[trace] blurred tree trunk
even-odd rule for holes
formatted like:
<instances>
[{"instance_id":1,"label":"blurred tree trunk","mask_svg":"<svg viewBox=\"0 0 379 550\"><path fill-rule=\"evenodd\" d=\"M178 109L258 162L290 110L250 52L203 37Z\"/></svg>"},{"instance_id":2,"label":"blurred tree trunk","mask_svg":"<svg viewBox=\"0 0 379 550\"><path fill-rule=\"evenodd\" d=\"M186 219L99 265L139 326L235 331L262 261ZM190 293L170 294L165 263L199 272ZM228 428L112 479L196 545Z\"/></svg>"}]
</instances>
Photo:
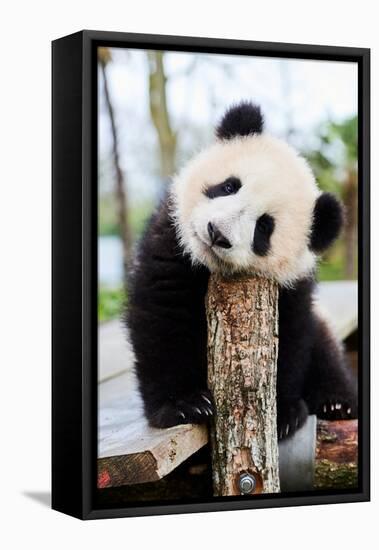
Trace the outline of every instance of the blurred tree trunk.
<instances>
[{"instance_id":1,"label":"blurred tree trunk","mask_svg":"<svg viewBox=\"0 0 379 550\"><path fill-rule=\"evenodd\" d=\"M164 69L164 53L161 51L147 51L149 71L149 93L150 111L152 120L158 135L160 154L160 171L162 180L167 180L175 171L175 161L177 141L177 137L171 126L170 118L167 106L167 100L166 87L167 79Z\"/></svg>"},{"instance_id":2,"label":"blurred tree trunk","mask_svg":"<svg viewBox=\"0 0 379 550\"><path fill-rule=\"evenodd\" d=\"M115 197L116 201L117 215L118 224L123 247L123 259L124 273L126 275L131 259L132 235L128 217L128 203L123 172L120 165L119 154L119 143L117 130L115 120L114 111L110 95L107 74L107 65L111 59L110 53L108 48L99 48L99 52L98 56L103 78L105 100L110 121L112 137L112 153L116 177Z\"/></svg>"},{"instance_id":3,"label":"blurred tree trunk","mask_svg":"<svg viewBox=\"0 0 379 550\"><path fill-rule=\"evenodd\" d=\"M356 261L358 222L357 214L358 212L357 176L356 169L349 169L343 191L343 198L346 209L345 242L345 276L349 279L356 277L355 267Z\"/></svg>"}]
</instances>

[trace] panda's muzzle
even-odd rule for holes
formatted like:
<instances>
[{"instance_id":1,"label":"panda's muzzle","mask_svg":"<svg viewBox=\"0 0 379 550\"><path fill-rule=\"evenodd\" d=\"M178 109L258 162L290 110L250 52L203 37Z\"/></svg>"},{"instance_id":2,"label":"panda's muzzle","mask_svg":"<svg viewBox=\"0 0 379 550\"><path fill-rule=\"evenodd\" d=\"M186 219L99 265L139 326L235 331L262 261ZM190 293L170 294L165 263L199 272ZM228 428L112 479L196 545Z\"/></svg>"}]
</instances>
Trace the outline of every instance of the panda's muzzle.
<instances>
[{"instance_id":1,"label":"panda's muzzle","mask_svg":"<svg viewBox=\"0 0 379 550\"><path fill-rule=\"evenodd\" d=\"M232 247L232 245L229 241L221 232L215 225L210 222L209 222L207 226L207 228L211 243L211 247L216 246L226 249L228 249Z\"/></svg>"}]
</instances>

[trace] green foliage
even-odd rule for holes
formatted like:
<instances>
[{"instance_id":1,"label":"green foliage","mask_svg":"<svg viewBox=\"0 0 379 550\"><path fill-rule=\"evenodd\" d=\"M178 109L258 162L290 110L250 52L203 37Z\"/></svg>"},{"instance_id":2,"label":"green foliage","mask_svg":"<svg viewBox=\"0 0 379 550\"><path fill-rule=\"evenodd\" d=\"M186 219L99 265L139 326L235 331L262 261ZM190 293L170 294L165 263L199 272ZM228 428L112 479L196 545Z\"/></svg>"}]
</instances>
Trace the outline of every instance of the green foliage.
<instances>
[{"instance_id":1,"label":"green foliage","mask_svg":"<svg viewBox=\"0 0 379 550\"><path fill-rule=\"evenodd\" d=\"M125 292L122 288L116 288L100 287L98 293L98 321L101 322L110 320L116 318L120 316L125 303L127 298Z\"/></svg>"},{"instance_id":2,"label":"green foliage","mask_svg":"<svg viewBox=\"0 0 379 550\"><path fill-rule=\"evenodd\" d=\"M131 226L133 234L133 238L135 239L139 238L145 227L147 222L151 215L155 205L154 201L147 201L131 209L129 214Z\"/></svg>"},{"instance_id":3,"label":"green foliage","mask_svg":"<svg viewBox=\"0 0 379 550\"><path fill-rule=\"evenodd\" d=\"M344 145L344 163L348 165L352 164L356 165L357 159L358 133L358 121L356 115L339 123L330 123L329 128L330 140L338 140Z\"/></svg>"},{"instance_id":4,"label":"green foliage","mask_svg":"<svg viewBox=\"0 0 379 550\"><path fill-rule=\"evenodd\" d=\"M317 277L319 281L346 280L347 278L345 270L345 258L346 250L344 238L340 237L333 246L321 259L318 264ZM353 279L357 278L357 264Z\"/></svg>"},{"instance_id":5,"label":"green foliage","mask_svg":"<svg viewBox=\"0 0 379 550\"><path fill-rule=\"evenodd\" d=\"M119 233L116 215L116 206L114 196L110 193L99 195L98 219L99 227L99 235L119 235Z\"/></svg>"},{"instance_id":6,"label":"green foliage","mask_svg":"<svg viewBox=\"0 0 379 550\"><path fill-rule=\"evenodd\" d=\"M317 279L320 281L340 281L341 279L345 279L345 269L343 261L343 256L339 255L337 258L332 261L325 260L321 260L318 267L317 274Z\"/></svg>"},{"instance_id":7,"label":"green foliage","mask_svg":"<svg viewBox=\"0 0 379 550\"><path fill-rule=\"evenodd\" d=\"M305 157L307 158L315 174L320 187L325 191L334 193L341 197L343 194L343 187L347 170L356 169L357 161L357 150L358 128L357 116L356 115L339 122L328 121L321 125L319 129L318 144L313 150L304 152Z\"/></svg>"},{"instance_id":8,"label":"green foliage","mask_svg":"<svg viewBox=\"0 0 379 550\"><path fill-rule=\"evenodd\" d=\"M319 185L322 190L336 194L345 204L347 212L351 211L352 194L357 192L354 186L352 192L351 181L357 187L357 147L358 131L357 116L353 116L340 122L328 121L319 127L318 142L313 149L303 152L314 172ZM319 280L335 280L344 279L353 275L347 268L347 253L348 247L352 246L346 238L346 233L328 253L319 266ZM354 270L357 271L357 265Z\"/></svg>"}]
</instances>

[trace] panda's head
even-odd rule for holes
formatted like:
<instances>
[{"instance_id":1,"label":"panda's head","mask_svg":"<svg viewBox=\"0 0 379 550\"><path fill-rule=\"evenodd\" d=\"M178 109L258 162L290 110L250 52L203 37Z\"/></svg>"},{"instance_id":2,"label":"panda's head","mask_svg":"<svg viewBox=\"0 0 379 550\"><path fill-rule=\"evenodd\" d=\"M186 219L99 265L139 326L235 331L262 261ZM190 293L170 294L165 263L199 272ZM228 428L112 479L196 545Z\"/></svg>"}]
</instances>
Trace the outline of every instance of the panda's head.
<instances>
[{"instance_id":1,"label":"panda's head","mask_svg":"<svg viewBox=\"0 0 379 550\"><path fill-rule=\"evenodd\" d=\"M217 142L192 159L175 179L172 189L173 214L180 241L184 249L191 257L193 262L207 266L210 271L228 274L249 272L276 279L282 285L290 285L299 278L306 276L314 270L317 254L323 252L337 237L342 225L343 215L341 205L333 195L320 192L310 168L305 160L285 142L263 133L263 119L260 108L250 103L242 103L227 111L216 130Z\"/></svg>"}]
</instances>

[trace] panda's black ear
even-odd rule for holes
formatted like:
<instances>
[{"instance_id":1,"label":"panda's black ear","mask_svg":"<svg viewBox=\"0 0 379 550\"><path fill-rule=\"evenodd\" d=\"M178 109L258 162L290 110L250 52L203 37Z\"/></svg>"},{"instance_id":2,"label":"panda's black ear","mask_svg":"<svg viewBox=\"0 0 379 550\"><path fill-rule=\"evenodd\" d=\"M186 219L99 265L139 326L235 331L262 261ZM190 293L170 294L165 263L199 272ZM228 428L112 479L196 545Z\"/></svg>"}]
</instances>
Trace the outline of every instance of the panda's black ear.
<instances>
[{"instance_id":1,"label":"panda's black ear","mask_svg":"<svg viewBox=\"0 0 379 550\"><path fill-rule=\"evenodd\" d=\"M310 241L310 249L316 253L320 253L326 250L338 236L343 226L344 220L344 210L342 205L338 199L333 195L329 193L323 193L317 199L314 207Z\"/></svg>"},{"instance_id":2,"label":"panda's black ear","mask_svg":"<svg viewBox=\"0 0 379 550\"><path fill-rule=\"evenodd\" d=\"M241 102L240 104L233 106L226 111L220 123L216 128L216 135L219 140L229 140L235 137L242 136L247 136L262 133L264 122L260 107L250 102Z\"/></svg>"}]
</instances>

